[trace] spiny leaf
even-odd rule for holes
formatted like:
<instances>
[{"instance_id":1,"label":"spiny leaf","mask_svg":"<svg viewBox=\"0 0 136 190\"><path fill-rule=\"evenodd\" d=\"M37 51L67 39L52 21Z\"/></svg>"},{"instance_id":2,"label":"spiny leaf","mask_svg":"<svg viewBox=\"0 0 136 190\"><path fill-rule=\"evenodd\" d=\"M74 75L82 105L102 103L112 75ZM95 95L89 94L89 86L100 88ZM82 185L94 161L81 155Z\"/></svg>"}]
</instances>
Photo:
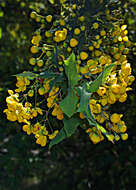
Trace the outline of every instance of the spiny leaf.
<instances>
[{"instance_id":1,"label":"spiny leaf","mask_svg":"<svg viewBox=\"0 0 136 190\"><path fill-rule=\"evenodd\" d=\"M68 119L64 118L63 120L64 124L64 126L59 132L54 139L50 142L49 147L49 149L54 145L59 143L65 139L66 138L72 135L76 130L80 123L80 120L75 116L71 117L73 118Z\"/></svg>"},{"instance_id":2,"label":"spiny leaf","mask_svg":"<svg viewBox=\"0 0 136 190\"><path fill-rule=\"evenodd\" d=\"M66 133L68 137L72 135L76 130L80 123L80 122L79 118L75 117L73 117L69 119L64 118L63 122L64 120L64 128Z\"/></svg>"},{"instance_id":3,"label":"spiny leaf","mask_svg":"<svg viewBox=\"0 0 136 190\"><path fill-rule=\"evenodd\" d=\"M76 84L77 86L78 80L78 75L77 71L76 66L75 54L73 52L65 62L65 72L67 76L68 80L68 93L66 97L60 102L60 106L63 112L64 113L69 117L70 117L74 114L76 110L76 106L78 101L78 99L76 95L74 87L75 87Z\"/></svg>"},{"instance_id":4,"label":"spiny leaf","mask_svg":"<svg viewBox=\"0 0 136 190\"><path fill-rule=\"evenodd\" d=\"M63 112L64 113L69 117L71 117L76 111L77 104L78 100L78 98L75 93L75 92L76 91L71 88L69 88L69 90L68 95L64 98L65 99L60 102L60 106Z\"/></svg>"},{"instance_id":5,"label":"spiny leaf","mask_svg":"<svg viewBox=\"0 0 136 190\"><path fill-rule=\"evenodd\" d=\"M68 83L70 88L72 88L77 84L78 80L78 75L77 71L76 66L75 54L73 52L65 62L64 61L65 67L65 71L68 78Z\"/></svg>"}]
</instances>

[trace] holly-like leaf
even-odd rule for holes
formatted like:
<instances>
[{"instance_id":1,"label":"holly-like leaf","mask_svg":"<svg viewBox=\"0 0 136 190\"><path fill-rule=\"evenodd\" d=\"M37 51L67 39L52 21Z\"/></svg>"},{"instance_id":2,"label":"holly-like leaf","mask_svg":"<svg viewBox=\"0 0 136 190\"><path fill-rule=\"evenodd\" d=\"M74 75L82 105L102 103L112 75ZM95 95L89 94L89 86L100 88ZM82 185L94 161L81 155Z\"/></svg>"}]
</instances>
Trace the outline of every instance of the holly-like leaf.
<instances>
[{"instance_id":1,"label":"holly-like leaf","mask_svg":"<svg viewBox=\"0 0 136 190\"><path fill-rule=\"evenodd\" d=\"M63 123L64 121L64 128L67 135L67 137L71 136L76 130L80 123L79 117L78 119L76 116L71 117L73 118L68 119L64 118Z\"/></svg>"},{"instance_id":2,"label":"holly-like leaf","mask_svg":"<svg viewBox=\"0 0 136 190\"><path fill-rule=\"evenodd\" d=\"M70 88L72 88L77 84L78 80L78 75L77 71L76 66L75 54L73 52L66 61L65 59L64 65L65 63L65 71L68 78L68 84Z\"/></svg>"},{"instance_id":3,"label":"holly-like leaf","mask_svg":"<svg viewBox=\"0 0 136 190\"><path fill-rule=\"evenodd\" d=\"M110 74L114 66L114 64L110 64L112 65L108 65L108 66L104 68L103 72L93 81L91 81L91 82L87 84L87 91L91 93L96 92L99 88L106 80L107 78Z\"/></svg>"},{"instance_id":4,"label":"holly-like leaf","mask_svg":"<svg viewBox=\"0 0 136 190\"><path fill-rule=\"evenodd\" d=\"M73 88L69 88L68 91L68 95L64 98L65 99L60 102L60 106L63 112L64 113L69 117L71 117L76 111L77 104L78 100L78 98L75 93L75 90Z\"/></svg>"},{"instance_id":5,"label":"holly-like leaf","mask_svg":"<svg viewBox=\"0 0 136 190\"><path fill-rule=\"evenodd\" d=\"M59 132L54 139L50 142L49 147L49 149L54 145L59 143L65 139L73 134L76 130L80 123L80 120L75 116L71 117L73 118L68 119L64 118L63 120L64 124L64 126Z\"/></svg>"},{"instance_id":6,"label":"holly-like leaf","mask_svg":"<svg viewBox=\"0 0 136 190\"><path fill-rule=\"evenodd\" d=\"M78 75L77 71L76 66L75 54L73 52L69 57L64 63L65 63L65 72L67 76L68 80L68 93L66 97L60 102L60 106L63 112L64 113L69 117L70 117L74 114L76 110L76 106L78 101L78 97L76 95L75 90L74 88L76 84L77 86L78 80Z\"/></svg>"}]
</instances>

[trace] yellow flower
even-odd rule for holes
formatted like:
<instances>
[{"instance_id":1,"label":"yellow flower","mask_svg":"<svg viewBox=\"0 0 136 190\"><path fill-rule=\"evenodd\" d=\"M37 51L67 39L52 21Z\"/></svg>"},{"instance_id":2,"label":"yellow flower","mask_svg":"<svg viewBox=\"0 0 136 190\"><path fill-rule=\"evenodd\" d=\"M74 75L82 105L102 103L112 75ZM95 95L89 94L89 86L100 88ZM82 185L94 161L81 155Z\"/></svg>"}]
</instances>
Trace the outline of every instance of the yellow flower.
<instances>
[{"instance_id":1,"label":"yellow flower","mask_svg":"<svg viewBox=\"0 0 136 190\"><path fill-rule=\"evenodd\" d=\"M35 19L37 14L35 14L37 13L33 11L30 13L30 17L33 19Z\"/></svg>"},{"instance_id":2,"label":"yellow flower","mask_svg":"<svg viewBox=\"0 0 136 190\"><path fill-rule=\"evenodd\" d=\"M98 23L94 23L93 26L94 29L98 29L99 25Z\"/></svg>"},{"instance_id":3,"label":"yellow flower","mask_svg":"<svg viewBox=\"0 0 136 190\"><path fill-rule=\"evenodd\" d=\"M119 99L119 103L120 101L121 103L126 101L127 97L127 93L125 93L121 95Z\"/></svg>"},{"instance_id":4,"label":"yellow flower","mask_svg":"<svg viewBox=\"0 0 136 190\"><path fill-rule=\"evenodd\" d=\"M120 88L122 87L118 84L112 84L111 87L112 92L116 94L120 93Z\"/></svg>"},{"instance_id":5,"label":"yellow flower","mask_svg":"<svg viewBox=\"0 0 136 190\"><path fill-rule=\"evenodd\" d=\"M45 91L44 87L40 87L38 90L38 92L40 95L44 95L45 93Z\"/></svg>"},{"instance_id":6,"label":"yellow flower","mask_svg":"<svg viewBox=\"0 0 136 190\"><path fill-rule=\"evenodd\" d=\"M74 31L74 32L75 35L79 35L80 33L80 29L79 28L75 28Z\"/></svg>"},{"instance_id":7,"label":"yellow flower","mask_svg":"<svg viewBox=\"0 0 136 190\"><path fill-rule=\"evenodd\" d=\"M89 72L88 69L88 67L83 66L85 67L80 67L80 72L83 74L85 74Z\"/></svg>"},{"instance_id":8,"label":"yellow flower","mask_svg":"<svg viewBox=\"0 0 136 190\"><path fill-rule=\"evenodd\" d=\"M105 36L106 34L105 30L101 30L100 33L101 36Z\"/></svg>"},{"instance_id":9,"label":"yellow flower","mask_svg":"<svg viewBox=\"0 0 136 190\"><path fill-rule=\"evenodd\" d=\"M127 140L128 138L128 134L126 133L122 134L121 135L122 140Z\"/></svg>"},{"instance_id":10,"label":"yellow flower","mask_svg":"<svg viewBox=\"0 0 136 190\"><path fill-rule=\"evenodd\" d=\"M121 30L125 30L127 27L127 25L122 25L121 28Z\"/></svg>"},{"instance_id":11,"label":"yellow flower","mask_svg":"<svg viewBox=\"0 0 136 190\"><path fill-rule=\"evenodd\" d=\"M63 113L59 113L58 115L57 113L57 119L62 120L63 120Z\"/></svg>"},{"instance_id":12,"label":"yellow flower","mask_svg":"<svg viewBox=\"0 0 136 190\"><path fill-rule=\"evenodd\" d=\"M99 40L101 38L99 37L101 36L97 35L95 36L96 40Z\"/></svg>"},{"instance_id":13,"label":"yellow flower","mask_svg":"<svg viewBox=\"0 0 136 190\"><path fill-rule=\"evenodd\" d=\"M119 135L115 135L115 139L114 137L115 141L116 141L120 140L120 136Z\"/></svg>"},{"instance_id":14,"label":"yellow flower","mask_svg":"<svg viewBox=\"0 0 136 190\"><path fill-rule=\"evenodd\" d=\"M105 120L105 117L102 117L99 113L95 118L98 122L102 124Z\"/></svg>"},{"instance_id":15,"label":"yellow flower","mask_svg":"<svg viewBox=\"0 0 136 190\"><path fill-rule=\"evenodd\" d=\"M97 92L99 96L104 96L104 95L106 92L106 88L104 87L99 87L98 91Z\"/></svg>"},{"instance_id":16,"label":"yellow flower","mask_svg":"<svg viewBox=\"0 0 136 190\"><path fill-rule=\"evenodd\" d=\"M70 46L73 47L77 46L78 45L78 41L76 39L72 38L70 41Z\"/></svg>"},{"instance_id":17,"label":"yellow flower","mask_svg":"<svg viewBox=\"0 0 136 190\"><path fill-rule=\"evenodd\" d=\"M24 125L22 129L24 130L22 131L24 131L28 134L26 135L30 135L32 131L31 130L30 124L26 124L28 125Z\"/></svg>"},{"instance_id":18,"label":"yellow flower","mask_svg":"<svg viewBox=\"0 0 136 190\"><path fill-rule=\"evenodd\" d=\"M52 33L47 31L46 30L45 35L47 38L52 37Z\"/></svg>"},{"instance_id":19,"label":"yellow flower","mask_svg":"<svg viewBox=\"0 0 136 190\"><path fill-rule=\"evenodd\" d=\"M83 31L85 30L85 26L81 26L80 28L82 32Z\"/></svg>"},{"instance_id":20,"label":"yellow flower","mask_svg":"<svg viewBox=\"0 0 136 190\"><path fill-rule=\"evenodd\" d=\"M60 20L60 25L63 26L65 25L65 21L64 20Z\"/></svg>"},{"instance_id":21,"label":"yellow flower","mask_svg":"<svg viewBox=\"0 0 136 190\"><path fill-rule=\"evenodd\" d=\"M128 36L124 36L123 39L123 41L128 42Z\"/></svg>"},{"instance_id":22,"label":"yellow flower","mask_svg":"<svg viewBox=\"0 0 136 190\"><path fill-rule=\"evenodd\" d=\"M31 110L31 114L33 117L37 117L38 113L37 114L37 110L33 109Z\"/></svg>"},{"instance_id":23,"label":"yellow flower","mask_svg":"<svg viewBox=\"0 0 136 190\"><path fill-rule=\"evenodd\" d=\"M48 135L48 136L51 141L54 137L55 139L55 137L58 133L60 131L56 130L53 132L53 133Z\"/></svg>"},{"instance_id":24,"label":"yellow flower","mask_svg":"<svg viewBox=\"0 0 136 190\"><path fill-rule=\"evenodd\" d=\"M81 52L80 55L81 60L84 60L88 58L88 54L85 52Z\"/></svg>"},{"instance_id":25,"label":"yellow flower","mask_svg":"<svg viewBox=\"0 0 136 190\"><path fill-rule=\"evenodd\" d=\"M34 93L34 90L30 90L29 89L28 94L29 97L33 97Z\"/></svg>"},{"instance_id":26,"label":"yellow flower","mask_svg":"<svg viewBox=\"0 0 136 190\"><path fill-rule=\"evenodd\" d=\"M46 21L50 23L52 20L52 15L48 15L47 17L46 15Z\"/></svg>"},{"instance_id":27,"label":"yellow flower","mask_svg":"<svg viewBox=\"0 0 136 190\"><path fill-rule=\"evenodd\" d=\"M86 117L82 114L84 113L80 113L80 118L83 119Z\"/></svg>"},{"instance_id":28,"label":"yellow flower","mask_svg":"<svg viewBox=\"0 0 136 190\"><path fill-rule=\"evenodd\" d=\"M102 52L98 50L95 50L95 54L97 57L101 56Z\"/></svg>"},{"instance_id":29,"label":"yellow flower","mask_svg":"<svg viewBox=\"0 0 136 190\"><path fill-rule=\"evenodd\" d=\"M120 117L121 119L122 115L115 113L111 115L110 119L112 123L119 123L120 121Z\"/></svg>"},{"instance_id":30,"label":"yellow flower","mask_svg":"<svg viewBox=\"0 0 136 190\"><path fill-rule=\"evenodd\" d=\"M55 32L55 35L54 40L57 42L64 41L66 39L67 33L67 29L63 28L63 30L59 30Z\"/></svg>"},{"instance_id":31,"label":"yellow flower","mask_svg":"<svg viewBox=\"0 0 136 190\"><path fill-rule=\"evenodd\" d=\"M47 137L43 135L41 135L37 138L36 143L41 145L42 147L46 146L47 142Z\"/></svg>"},{"instance_id":32,"label":"yellow flower","mask_svg":"<svg viewBox=\"0 0 136 190\"><path fill-rule=\"evenodd\" d=\"M44 63L42 59L38 60L37 61L37 66L42 67Z\"/></svg>"},{"instance_id":33,"label":"yellow flower","mask_svg":"<svg viewBox=\"0 0 136 190\"><path fill-rule=\"evenodd\" d=\"M103 97L100 101L101 105L104 106L108 103L108 101L106 97L104 99Z\"/></svg>"},{"instance_id":34,"label":"yellow flower","mask_svg":"<svg viewBox=\"0 0 136 190\"><path fill-rule=\"evenodd\" d=\"M101 140L101 139L98 135L94 133L92 135L91 132L89 136L91 141L95 144L99 143Z\"/></svg>"},{"instance_id":35,"label":"yellow flower","mask_svg":"<svg viewBox=\"0 0 136 190\"><path fill-rule=\"evenodd\" d=\"M73 3L72 8L74 11L77 7L77 5L75 4L74 5Z\"/></svg>"},{"instance_id":36,"label":"yellow flower","mask_svg":"<svg viewBox=\"0 0 136 190\"><path fill-rule=\"evenodd\" d=\"M124 124L122 125L120 125L119 128L120 132L122 133L126 132L127 128L128 127Z\"/></svg>"},{"instance_id":37,"label":"yellow flower","mask_svg":"<svg viewBox=\"0 0 136 190\"><path fill-rule=\"evenodd\" d=\"M31 40L32 44L33 44L37 46L38 46L40 41L41 41L41 35L35 35L37 36L33 36L32 41Z\"/></svg>"},{"instance_id":38,"label":"yellow flower","mask_svg":"<svg viewBox=\"0 0 136 190\"><path fill-rule=\"evenodd\" d=\"M71 52L72 50L69 46L67 49L68 52Z\"/></svg>"},{"instance_id":39,"label":"yellow flower","mask_svg":"<svg viewBox=\"0 0 136 190\"><path fill-rule=\"evenodd\" d=\"M116 102L116 98L115 94L114 94L110 91L109 90L108 99L108 103L110 104L114 104Z\"/></svg>"},{"instance_id":40,"label":"yellow flower","mask_svg":"<svg viewBox=\"0 0 136 190\"><path fill-rule=\"evenodd\" d=\"M79 21L83 22L85 19L85 17L84 16L80 16L79 19Z\"/></svg>"},{"instance_id":41,"label":"yellow flower","mask_svg":"<svg viewBox=\"0 0 136 190\"><path fill-rule=\"evenodd\" d=\"M107 61L105 56L102 55L99 59L99 63L102 65L105 65Z\"/></svg>"},{"instance_id":42,"label":"yellow flower","mask_svg":"<svg viewBox=\"0 0 136 190\"><path fill-rule=\"evenodd\" d=\"M31 65L35 65L36 63L36 59L35 58L31 58L30 57L29 62Z\"/></svg>"},{"instance_id":43,"label":"yellow flower","mask_svg":"<svg viewBox=\"0 0 136 190\"><path fill-rule=\"evenodd\" d=\"M89 46L89 50L92 51L94 50L94 47L93 46Z\"/></svg>"},{"instance_id":44,"label":"yellow flower","mask_svg":"<svg viewBox=\"0 0 136 190\"><path fill-rule=\"evenodd\" d=\"M38 53L39 49L37 46L32 46L30 50L31 52L31 53L35 54Z\"/></svg>"},{"instance_id":45,"label":"yellow flower","mask_svg":"<svg viewBox=\"0 0 136 190\"><path fill-rule=\"evenodd\" d=\"M121 66L121 72L126 76L130 75L131 73L131 67L129 63L123 63Z\"/></svg>"}]
</instances>

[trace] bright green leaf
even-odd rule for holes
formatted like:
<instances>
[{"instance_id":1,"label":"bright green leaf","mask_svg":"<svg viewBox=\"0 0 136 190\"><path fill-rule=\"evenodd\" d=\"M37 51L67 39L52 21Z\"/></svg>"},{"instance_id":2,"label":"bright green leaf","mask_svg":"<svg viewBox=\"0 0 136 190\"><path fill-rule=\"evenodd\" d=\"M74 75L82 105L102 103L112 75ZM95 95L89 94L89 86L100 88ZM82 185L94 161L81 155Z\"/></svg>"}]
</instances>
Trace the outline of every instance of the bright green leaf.
<instances>
[{"instance_id":1,"label":"bright green leaf","mask_svg":"<svg viewBox=\"0 0 136 190\"><path fill-rule=\"evenodd\" d=\"M63 112L64 113L69 117L70 117L74 114L76 110L76 106L78 101L78 99L75 93L75 89L74 88L76 84L77 86L78 80L78 75L77 71L76 66L75 54L73 52L65 62L65 72L67 76L68 80L68 87L69 87L67 96L60 102L60 106Z\"/></svg>"},{"instance_id":2,"label":"bright green leaf","mask_svg":"<svg viewBox=\"0 0 136 190\"><path fill-rule=\"evenodd\" d=\"M75 89L74 91L72 88L70 88L68 94L65 99L60 102L60 106L63 112L64 113L69 117L71 117L76 111L77 104L78 100L78 98L75 93Z\"/></svg>"},{"instance_id":3,"label":"bright green leaf","mask_svg":"<svg viewBox=\"0 0 136 190\"><path fill-rule=\"evenodd\" d=\"M78 80L78 75L77 71L76 66L75 54L73 52L65 62L64 61L65 67L65 71L68 78L68 83L70 88L71 87L72 88L73 87L77 84Z\"/></svg>"}]
</instances>

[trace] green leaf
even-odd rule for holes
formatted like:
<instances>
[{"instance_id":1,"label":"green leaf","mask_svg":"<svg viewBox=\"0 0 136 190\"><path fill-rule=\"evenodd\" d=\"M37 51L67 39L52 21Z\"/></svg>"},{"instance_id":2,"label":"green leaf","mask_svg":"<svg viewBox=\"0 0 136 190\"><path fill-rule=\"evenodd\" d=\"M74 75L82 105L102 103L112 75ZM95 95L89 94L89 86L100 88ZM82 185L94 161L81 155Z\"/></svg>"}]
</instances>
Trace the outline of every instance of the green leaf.
<instances>
[{"instance_id":1,"label":"green leaf","mask_svg":"<svg viewBox=\"0 0 136 190\"><path fill-rule=\"evenodd\" d=\"M73 52L65 62L64 61L65 67L65 71L68 78L68 83L70 88L71 87L72 88L73 87L77 84L78 80L78 75L77 71L76 66L75 54Z\"/></svg>"},{"instance_id":2,"label":"green leaf","mask_svg":"<svg viewBox=\"0 0 136 190\"><path fill-rule=\"evenodd\" d=\"M59 54L57 46L55 45L53 52L53 54L51 58L52 63L57 66L58 66L58 54Z\"/></svg>"},{"instance_id":3,"label":"green leaf","mask_svg":"<svg viewBox=\"0 0 136 190\"><path fill-rule=\"evenodd\" d=\"M71 136L76 130L80 123L80 122L79 118L78 118L74 116L72 118L68 119L65 118L63 119L64 123L64 127L67 137Z\"/></svg>"},{"instance_id":4,"label":"green leaf","mask_svg":"<svg viewBox=\"0 0 136 190\"><path fill-rule=\"evenodd\" d=\"M101 85L105 82L107 78L110 74L114 66L114 64L110 64L112 65L108 65L108 66L104 68L103 72L98 76L96 80L92 81L91 82L87 84L87 88L88 92L92 93L97 91Z\"/></svg>"},{"instance_id":5,"label":"green leaf","mask_svg":"<svg viewBox=\"0 0 136 190\"><path fill-rule=\"evenodd\" d=\"M76 130L80 123L80 120L74 116L75 117L73 117L69 119L64 118L63 120L64 124L64 126L59 132L54 139L50 142L49 147L49 149L54 145L59 143L65 139L73 134Z\"/></svg>"},{"instance_id":6,"label":"green leaf","mask_svg":"<svg viewBox=\"0 0 136 190\"><path fill-rule=\"evenodd\" d=\"M78 102L78 98L75 93L75 92L76 91L71 88L69 88L69 90L68 94L65 99L60 102L60 106L63 112L64 113L69 117L71 117L76 111L77 104Z\"/></svg>"},{"instance_id":7,"label":"green leaf","mask_svg":"<svg viewBox=\"0 0 136 190\"><path fill-rule=\"evenodd\" d=\"M57 144L63 140L67 137L66 134L65 130L63 127L52 141L51 141L49 145L49 150L53 145Z\"/></svg>"},{"instance_id":8,"label":"green leaf","mask_svg":"<svg viewBox=\"0 0 136 190\"><path fill-rule=\"evenodd\" d=\"M30 72L25 72L18 74L12 76L21 77L25 77L30 80L32 80L38 77L38 75L34 73Z\"/></svg>"},{"instance_id":9,"label":"green leaf","mask_svg":"<svg viewBox=\"0 0 136 190\"><path fill-rule=\"evenodd\" d=\"M89 104L90 98L92 93L89 93L86 89L86 84L84 84L83 87L78 87L80 99L80 104L79 105L78 112L80 112L84 114L85 116L89 118L90 116Z\"/></svg>"},{"instance_id":10,"label":"green leaf","mask_svg":"<svg viewBox=\"0 0 136 190\"><path fill-rule=\"evenodd\" d=\"M40 73L39 77L42 78L52 78L58 75L61 75L59 73L55 73L51 71L47 70L45 71Z\"/></svg>"},{"instance_id":11,"label":"green leaf","mask_svg":"<svg viewBox=\"0 0 136 190\"><path fill-rule=\"evenodd\" d=\"M68 93L66 97L60 102L60 106L63 112L64 113L69 117L70 117L74 114L76 110L76 106L78 101L78 97L76 95L75 90L74 88L76 84L77 86L78 80L78 75L77 71L76 66L75 54L73 52L65 62L65 72L67 76L68 80Z\"/></svg>"}]
</instances>

